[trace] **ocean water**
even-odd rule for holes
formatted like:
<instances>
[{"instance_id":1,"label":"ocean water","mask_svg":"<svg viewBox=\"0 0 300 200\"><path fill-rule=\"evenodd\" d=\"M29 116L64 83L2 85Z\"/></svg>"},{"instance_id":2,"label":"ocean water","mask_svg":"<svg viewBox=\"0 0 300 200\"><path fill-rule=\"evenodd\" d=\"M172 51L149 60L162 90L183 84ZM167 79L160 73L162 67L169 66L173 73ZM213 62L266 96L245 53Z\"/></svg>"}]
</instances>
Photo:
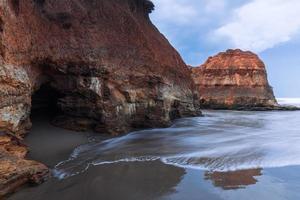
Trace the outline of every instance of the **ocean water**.
<instances>
[{"instance_id":1,"label":"ocean water","mask_svg":"<svg viewBox=\"0 0 300 200\"><path fill-rule=\"evenodd\" d=\"M124 136L103 141L91 143L76 148L68 160L60 162L55 168L54 173L56 177L61 179L81 173L87 170L90 166L105 165L121 162L149 162L157 160L169 165L173 165L178 167L212 171L217 172L223 172L249 169L283 167L288 166L300 165L300 112L296 111L290 112L255 112L233 111L204 111L204 117L188 118L182 119L175 121L172 127L168 128L137 131ZM300 105L300 99L279 99L279 103L286 105Z\"/></svg>"},{"instance_id":2,"label":"ocean water","mask_svg":"<svg viewBox=\"0 0 300 200\"><path fill-rule=\"evenodd\" d=\"M25 190L14 195L11 199L140 199L186 199L190 200L197 199L209 200L214 199L238 200L242 199L261 200L269 199L276 200L300 200L300 111L285 111L257 112L235 111L216 111L204 110L204 117L178 119L170 128L141 130L117 138L103 139L92 138L91 142L76 148L68 159L58 163L52 170L54 178L41 186ZM279 104L300 106L300 99L278 99Z\"/></svg>"}]
</instances>

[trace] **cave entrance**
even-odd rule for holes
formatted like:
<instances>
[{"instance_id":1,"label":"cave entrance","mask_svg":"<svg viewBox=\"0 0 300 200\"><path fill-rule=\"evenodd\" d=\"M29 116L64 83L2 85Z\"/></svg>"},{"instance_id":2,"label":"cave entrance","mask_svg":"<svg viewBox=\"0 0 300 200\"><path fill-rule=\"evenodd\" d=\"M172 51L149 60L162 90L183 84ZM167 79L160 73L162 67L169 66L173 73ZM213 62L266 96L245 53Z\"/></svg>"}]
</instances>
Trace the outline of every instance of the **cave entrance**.
<instances>
[{"instance_id":1,"label":"cave entrance","mask_svg":"<svg viewBox=\"0 0 300 200\"><path fill-rule=\"evenodd\" d=\"M58 104L58 100L61 96L62 95L49 84L51 83L46 83L41 86L32 96L32 101L31 116L32 120L42 117L42 115L45 120L45 116L48 120L54 119L53 118L61 113L61 111L59 108Z\"/></svg>"}]
</instances>

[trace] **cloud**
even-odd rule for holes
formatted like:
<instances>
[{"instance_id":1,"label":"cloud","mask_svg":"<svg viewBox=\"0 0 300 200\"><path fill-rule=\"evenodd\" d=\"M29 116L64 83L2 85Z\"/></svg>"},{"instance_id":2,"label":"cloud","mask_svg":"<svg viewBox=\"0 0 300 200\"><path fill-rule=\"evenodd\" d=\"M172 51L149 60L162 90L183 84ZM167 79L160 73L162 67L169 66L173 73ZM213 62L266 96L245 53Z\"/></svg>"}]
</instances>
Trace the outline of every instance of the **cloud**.
<instances>
[{"instance_id":1,"label":"cloud","mask_svg":"<svg viewBox=\"0 0 300 200\"><path fill-rule=\"evenodd\" d=\"M225 9L226 5L226 0L206 0L204 1L205 11L209 13L213 12L216 13L221 11L221 12Z\"/></svg>"},{"instance_id":2,"label":"cloud","mask_svg":"<svg viewBox=\"0 0 300 200\"><path fill-rule=\"evenodd\" d=\"M300 19L299 15L300 9L300 0L254 0L234 10L229 21L213 32L218 38L229 39L232 45L231 46L235 48L239 48L261 52L282 43L289 41L298 34L300 33Z\"/></svg>"},{"instance_id":3,"label":"cloud","mask_svg":"<svg viewBox=\"0 0 300 200\"><path fill-rule=\"evenodd\" d=\"M188 0L190 1L184 0L152 0L155 5L155 11L153 17L158 23L175 24L179 26L188 25L194 25L194 29L198 27L196 26L211 19L213 15L217 15L223 12L225 8L227 0Z\"/></svg>"},{"instance_id":4,"label":"cloud","mask_svg":"<svg viewBox=\"0 0 300 200\"><path fill-rule=\"evenodd\" d=\"M152 0L155 5L155 10L151 15L152 21L169 40L174 47L181 53L186 62L192 64L204 60L210 55L229 48L239 48L260 53L268 49L272 49L279 44L285 43L292 44L300 35L300 0L204 0ZM199 54L202 55L200 59Z\"/></svg>"},{"instance_id":5,"label":"cloud","mask_svg":"<svg viewBox=\"0 0 300 200\"><path fill-rule=\"evenodd\" d=\"M196 1L191 1L190 3L186 3L186 1L182 0L152 0L154 3L156 8L155 9L155 18L158 19L163 23L172 23L182 25L191 23L191 21L197 17L198 13L196 7L194 6Z\"/></svg>"}]
</instances>

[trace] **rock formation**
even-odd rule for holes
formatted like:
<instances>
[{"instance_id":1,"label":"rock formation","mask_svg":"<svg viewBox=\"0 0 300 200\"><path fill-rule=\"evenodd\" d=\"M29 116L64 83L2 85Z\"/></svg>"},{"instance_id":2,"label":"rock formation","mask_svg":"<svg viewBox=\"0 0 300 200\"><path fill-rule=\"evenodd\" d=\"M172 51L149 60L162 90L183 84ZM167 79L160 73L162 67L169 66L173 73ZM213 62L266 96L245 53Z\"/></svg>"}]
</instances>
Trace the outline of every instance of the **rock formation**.
<instances>
[{"instance_id":1,"label":"rock formation","mask_svg":"<svg viewBox=\"0 0 300 200\"><path fill-rule=\"evenodd\" d=\"M55 1L51 0L27 0L23 1L5 0L1 4L1 52L4 62L2 81L5 82L4 93L0 96L6 102L1 105L2 110L0 120L6 130L23 133L29 126L30 99L33 92L42 84L50 84L52 88L58 91L57 104L61 112L61 116L57 118L56 123L76 130L91 128L100 132L109 132L113 134L124 133L134 128L164 126L168 125L172 119L183 116L196 115L198 111L194 101L193 84L190 78L189 70L176 51L152 24L148 16L153 9L153 4L147 0L104 0L100 1L68 0Z\"/></svg>"},{"instance_id":2,"label":"rock formation","mask_svg":"<svg viewBox=\"0 0 300 200\"><path fill-rule=\"evenodd\" d=\"M202 66L196 68L192 68L192 75L200 96L200 101L203 108L226 109L236 109L257 110L272 109L279 108L273 93L273 91L268 82L266 69L264 63L260 60L258 56L251 52L247 51L243 51L236 49L238 50L228 50L208 59Z\"/></svg>"},{"instance_id":3,"label":"rock formation","mask_svg":"<svg viewBox=\"0 0 300 200\"><path fill-rule=\"evenodd\" d=\"M176 51L151 22L148 16L155 6L148 0L46 0L0 0L0 130L10 135L14 138L21 139L31 126L30 115L33 104L32 96L40 88L48 88L43 93L47 94L49 88L56 92L55 96L51 99L57 107L55 124L71 129L78 130L92 129L99 132L114 134L125 133L133 129L147 127L168 126L173 119L184 116L194 116L200 113L194 91L194 84L190 77L190 71ZM17 168L19 160L14 158L10 163ZM24 164L33 170L31 162L22 160ZM4 159L11 159L5 153Z\"/></svg>"},{"instance_id":4,"label":"rock formation","mask_svg":"<svg viewBox=\"0 0 300 200\"><path fill-rule=\"evenodd\" d=\"M46 176L47 178L48 171L47 167L37 162L25 160L24 158L27 152L27 147L23 146L16 140L14 140L10 137L4 135L0 135L0 198L8 193L12 192L20 186L26 183L33 183L37 184L43 181Z\"/></svg>"}]
</instances>

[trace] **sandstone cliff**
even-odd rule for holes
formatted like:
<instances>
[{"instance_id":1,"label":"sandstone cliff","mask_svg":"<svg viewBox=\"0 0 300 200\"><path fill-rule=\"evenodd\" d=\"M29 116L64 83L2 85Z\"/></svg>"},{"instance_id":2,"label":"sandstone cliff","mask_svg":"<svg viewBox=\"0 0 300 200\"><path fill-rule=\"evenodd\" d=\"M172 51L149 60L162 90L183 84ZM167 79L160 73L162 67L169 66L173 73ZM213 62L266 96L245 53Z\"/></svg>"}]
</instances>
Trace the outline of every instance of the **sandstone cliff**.
<instances>
[{"instance_id":1,"label":"sandstone cliff","mask_svg":"<svg viewBox=\"0 0 300 200\"><path fill-rule=\"evenodd\" d=\"M177 52L151 22L148 15L154 9L154 5L148 0L18 0L0 0L0 130L20 140L31 127L30 115L33 104L32 97L34 93L45 85L57 93L53 100L57 110L55 124L69 129L80 130L92 129L99 132L114 134L124 133L137 128L149 127L168 126L173 119L184 116L194 116L200 113L189 70ZM18 169L18 159L10 163ZM14 183L14 177L8 175ZM47 90L42 93L50 92Z\"/></svg>"},{"instance_id":2,"label":"sandstone cliff","mask_svg":"<svg viewBox=\"0 0 300 200\"><path fill-rule=\"evenodd\" d=\"M201 66L196 68L192 68L192 76L200 94L200 100L203 108L228 109L254 109L252 110L271 109L276 108L278 105L274 96L273 91L268 82L266 69L264 63L260 60L258 56L253 53L248 51L246 52L239 50L228 50L225 52L219 53L217 56L211 57Z\"/></svg>"},{"instance_id":3,"label":"sandstone cliff","mask_svg":"<svg viewBox=\"0 0 300 200\"><path fill-rule=\"evenodd\" d=\"M100 132L109 132L113 134L124 133L134 128L164 126L168 125L172 119L183 116L189 116L198 114L197 106L194 102L193 84L190 78L189 70L176 51L151 23L148 16L153 9L153 4L146 0L103 0L99 1L71 0L56 1L52 0L26 0L22 1L4 0L1 4L1 54L4 60L4 67L2 79L6 84L4 90L8 95L0 94L5 104L1 105L2 110L0 120L3 127L14 132L21 132L29 126L30 98L34 90L46 82L60 94L57 100L61 115L55 122L60 125L74 129L80 129L92 128ZM48 79L40 79L42 74Z\"/></svg>"}]
</instances>

